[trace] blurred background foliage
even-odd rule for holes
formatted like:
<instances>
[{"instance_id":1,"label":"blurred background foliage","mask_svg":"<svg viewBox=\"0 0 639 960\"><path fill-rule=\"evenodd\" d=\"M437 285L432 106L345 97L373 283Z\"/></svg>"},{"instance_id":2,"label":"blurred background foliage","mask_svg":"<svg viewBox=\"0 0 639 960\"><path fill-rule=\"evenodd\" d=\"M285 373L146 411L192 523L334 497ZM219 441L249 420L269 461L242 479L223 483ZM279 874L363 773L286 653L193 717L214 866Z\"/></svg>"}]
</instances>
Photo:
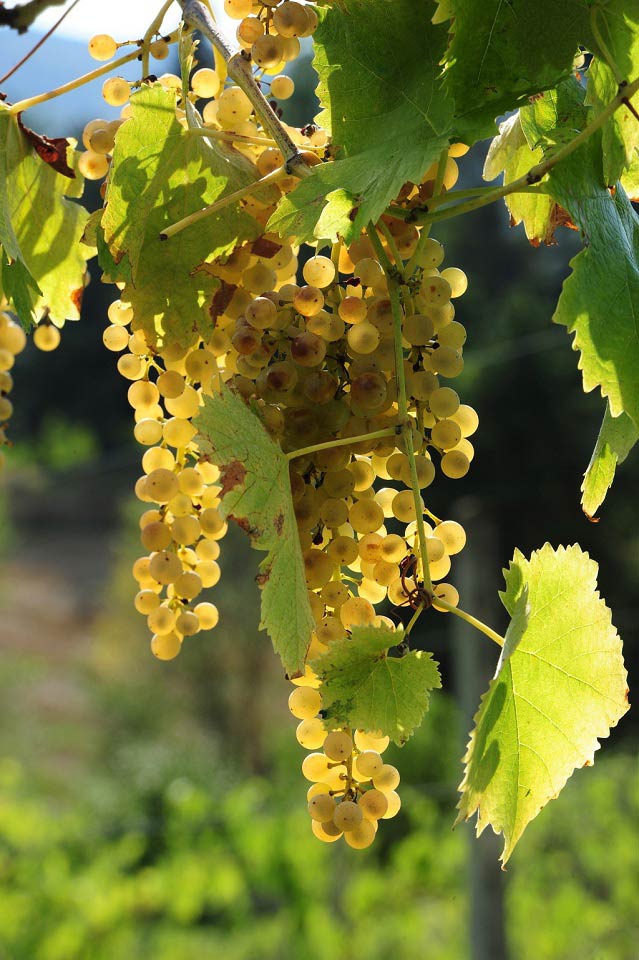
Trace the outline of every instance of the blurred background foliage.
<instances>
[{"instance_id":1,"label":"blurred background foliage","mask_svg":"<svg viewBox=\"0 0 639 960\"><path fill-rule=\"evenodd\" d=\"M210 597L221 607L221 624L214 633L193 638L178 661L165 665L150 658L145 622L133 611L130 566L139 552L137 519L142 508L129 499L141 455L133 441L125 387L100 339L112 291L94 280L86 294L82 322L65 327L61 349L46 356L29 347L16 364L11 463L0 488L0 648L0 960L349 960L457 960L474 955L469 942L471 828L451 829L467 729L459 699L450 617L425 617L420 640L442 664L446 691L433 696L431 712L419 733L391 759L402 771L402 810L365 853L317 843L309 832L294 724L285 707L289 689L265 636L258 632L258 595L249 573L257 561L236 531L223 542L223 580ZM594 443L603 407L598 395L584 395L569 339L549 321L578 238L563 229L558 247L532 250L500 205L443 225L436 234L446 246L447 261L467 271L471 285L458 310L469 331L465 372L457 388L481 415L473 470L462 483L437 478L428 503L439 516L467 517L471 570L490 563L492 624L503 628L506 618L495 598L515 545L527 553L544 543L580 542L601 564L600 584L626 645L628 668L637 657L639 601L637 498L639 474L635 458L623 466L596 526L579 511L579 483ZM637 720L630 714L597 756L594 769L576 772L561 795L530 825L510 865L504 889L507 954L518 960L632 960L636 957L638 842ZM54 101L38 129L78 136L85 121L104 111L93 94L78 105L70 130ZM39 55L44 65L60 58L82 73L84 51L72 42L55 39ZM314 113L308 64L297 71L298 93L289 120L303 123ZM13 80L13 98L33 92L36 60ZM462 185L480 179L483 151L479 148L464 161ZM13 38L2 35L0 53L14 59ZM485 638L467 631L462 644L485 644Z\"/></svg>"}]
</instances>

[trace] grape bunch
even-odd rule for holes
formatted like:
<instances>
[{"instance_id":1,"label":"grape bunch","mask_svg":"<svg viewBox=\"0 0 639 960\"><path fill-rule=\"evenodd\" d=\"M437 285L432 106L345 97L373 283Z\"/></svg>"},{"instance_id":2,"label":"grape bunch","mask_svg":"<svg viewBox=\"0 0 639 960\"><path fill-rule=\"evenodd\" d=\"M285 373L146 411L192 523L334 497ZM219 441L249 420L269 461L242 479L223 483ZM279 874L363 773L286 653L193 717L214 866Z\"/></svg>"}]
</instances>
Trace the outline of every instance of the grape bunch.
<instances>
[{"instance_id":1,"label":"grape bunch","mask_svg":"<svg viewBox=\"0 0 639 960\"><path fill-rule=\"evenodd\" d=\"M5 458L2 447L8 444L6 433L7 423L13 414L13 404L9 398L13 385L13 378L11 373L16 357L26 347L26 336L23 330L10 314L3 309L0 313L0 469L4 468Z\"/></svg>"},{"instance_id":2,"label":"grape bunch","mask_svg":"<svg viewBox=\"0 0 639 960\"><path fill-rule=\"evenodd\" d=\"M184 639L217 626L218 609L201 595L220 580L220 544L227 527L220 513L219 471L200 454L194 421L205 399L226 385L248 403L290 461L291 491L314 627L303 673L291 678L290 710L299 721L296 739L309 753L303 762L313 833L328 843L343 835L348 846L364 849L373 841L379 820L394 817L400 808L398 771L382 759L389 739L375 730L332 729L323 714L321 682L310 664L360 626L395 628L407 610L414 620L428 607L444 613L459 602L457 590L446 578L467 537L460 523L435 515L427 493L438 473L447 481L461 479L469 471L478 416L450 384L463 372L466 330L456 317L456 301L466 292L467 278L459 268L445 265L443 245L411 222L411 211L456 182L464 145L457 144L416 183L405 183L390 214L352 240L309 249L264 228L280 198L297 184L244 90L212 69L196 67L190 78L189 101L200 110L203 123L254 164L256 181L273 174L274 191L255 195L249 190L238 202L264 229L259 239L238 245L229 255L206 264L220 284L209 310L211 330L182 344L159 332L121 298L111 305L103 343L116 353L135 418L134 436L145 449L136 493L147 507L139 523L145 554L134 565L137 610L148 619L153 654L168 661L180 652ZM312 8L290 0L280 3L226 0L225 11L239 22L236 37L254 65L256 79L276 101L292 95L293 83L281 70L300 53L299 39L312 33L318 21ZM92 120L84 130L85 166L100 156L96 169L107 178L113 143L130 114L128 83L105 83L105 100L124 109L117 121ZM318 163L326 156L327 132L312 126L300 129L282 125L297 147ZM176 120L186 123L180 78L166 73L158 82L175 93Z\"/></svg>"}]
</instances>

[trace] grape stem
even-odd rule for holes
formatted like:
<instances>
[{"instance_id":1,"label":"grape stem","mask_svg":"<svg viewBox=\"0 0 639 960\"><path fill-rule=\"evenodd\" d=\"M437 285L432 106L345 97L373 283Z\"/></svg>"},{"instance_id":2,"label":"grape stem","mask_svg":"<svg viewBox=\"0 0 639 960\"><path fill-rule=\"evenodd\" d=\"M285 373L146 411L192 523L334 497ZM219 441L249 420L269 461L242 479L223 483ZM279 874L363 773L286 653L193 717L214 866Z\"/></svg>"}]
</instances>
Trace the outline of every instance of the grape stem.
<instances>
[{"instance_id":1,"label":"grape stem","mask_svg":"<svg viewBox=\"0 0 639 960\"><path fill-rule=\"evenodd\" d=\"M326 450L341 446L352 445L369 440L379 439L396 435L396 429L392 427L382 429L377 431L352 437L346 437L332 440L298 449L287 454L286 456L288 461L319 451Z\"/></svg>"},{"instance_id":2,"label":"grape stem","mask_svg":"<svg viewBox=\"0 0 639 960\"><path fill-rule=\"evenodd\" d=\"M81 87L111 72L115 69L140 57L140 52L139 48L130 53L115 60L109 62L97 69L45 93L19 101L8 108L8 112L13 115L17 115L34 106L54 99ZM167 43L174 43L177 38L177 32L173 32L169 37L165 38Z\"/></svg>"},{"instance_id":3,"label":"grape stem","mask_svg":"<svg viewBox=\"0 0 639 960\"><path fill-rule=\"evenodd\" d=\"M401 301L401 266L394 268L388 258L372 222L366 231L387 276L393 321L393 331L398 400L398 411L411 477L411 486L416 517L422 578L425 591L432 597L433 590L426 546L426 537L423 518L423 508L416 466L413 436L414 423L408 412L406 380L404 365L404 353L402 344L403 334L402 330L404 314Z\"/></svg>"},{"instance_id":4,"label":"grape stem","mask_svg":"<svg viewBox=\"0 0 639 960\"><path fill-rule=\"evenodd\" d=\"M311 169L268 102L252 72L251 62L243 52L233 48L215 23L208 9L201 0L178 0L182 9L184 20L197 29L207 38L226 63L228 74L249 98L264 128L276 143L283 156L288 173L301 177L307 176Z\"/></svg>"},{"instance_id":5,"label":"grape stem","mask_svg":"<svg viewBox=\"0 0 639 960\"><path fill-rule=\"evenodd\" d=\"M422 229L421 234L414 252L407 265L405 271L405 276L408 278L412 277L418 267L419 259L429 235L430 231L429 225L425 225ZM448 159L448 149L446 148L440 154L433 190L433 194L432 201L436 202L441 198L444 178Z\"/></svg>"},{"instance_id":6,"label":"grape stem","mask_svg":"<svg viewBox=\"0 0 639 960\"><path fill-rule=\"evenodd\" d=\"M243 199L262 187L275 183L289 175L284 165L263 177L223 197L217 201L183 218L165 229L159 236L159 240L166 240L203 219L216 213L230 204Z\"/></svg>"},{"instance_id":7,"label":"grape stem","mask_svg":"<svg viewBox=\"0 0 639 960\"><path fill-rule=\"evenodd\" d=\"M501 647L504 647L504 638L481 621L466 612L458 607L454 606L444 599L437 597L436 602L437 606L440 607L462 619L491 639Z\"/></svg>"},{"instance_id":8,"label":"grape stem","mask_svg":"<svg viewBox=\"0 0 639 960\"><path fill-rule=\"evenodd\" d=\"M174 0L165 0L159 12L150 25L144 36L142 43L142 76L143 78L149 75L150 45L152 39L160 30L165 16L172 4Z\"/></svg>"}]
</instances>

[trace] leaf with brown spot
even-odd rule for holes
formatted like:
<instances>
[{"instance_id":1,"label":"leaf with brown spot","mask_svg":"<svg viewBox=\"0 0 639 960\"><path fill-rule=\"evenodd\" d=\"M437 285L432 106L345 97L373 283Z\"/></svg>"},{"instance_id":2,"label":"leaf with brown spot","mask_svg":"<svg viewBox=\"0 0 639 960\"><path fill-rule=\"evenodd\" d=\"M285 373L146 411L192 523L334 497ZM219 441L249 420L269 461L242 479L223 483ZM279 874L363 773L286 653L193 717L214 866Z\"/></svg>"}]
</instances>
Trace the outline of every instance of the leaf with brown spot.
<instances>
[{"instance_id":1,"label":"leaf with brown spot","mask_svg":"<svg viewBox=\"0 0 639 960\"><path fill-rule=\"evenodd\" d=\"M282 245L263 236L253 242L251 246L251 251L254 255L268 259L270 259L282 249Z\"/></svg>"},{"instance_id":2,"label":"leaf with brown spot","mask_svg":"<svg viewBox=\"0 0 639 960\"><path fill-rule=\"evenodd\" d=\"M291 493L288 462L281 450L269 436L259 419L236 394L224 386L221 393L205 399L204 408L195 422L199 432L198 442L201 452L221 470L222 497L220 511L247 531L254 549L266 551L267 555L261 563L257 581L262 591L262 627L267 630L288 674L293 675L302 669L314 624L309 604L302 556Z\"/></svg>"},{"instance_id":3,"label":"leaf with brown spot","mask_svg":"<svg viewBox=\"0 0 639 960\"><path fill-rule=\"evenodd\" d=\"M22 120L22 115L18 114L17 118L18 124L27 139L32 145L40 158L58 173L70 179L75 179L75 173L68 163L67 154L70 148L70 142L65 138L50 138L33 130L25 125Z\"/></svg>"},{"instance_id":4,"label":"leaf with brown spot","mask_svg":"<svg viewBox=\"0 0 639 960\"><path fill-rule=\"evenodd\" d=\"M219 288L214 295L209 310L209 314L215 327L218 317L221 316L229 305L237 288L237 284L230 284L223 280Z\"/></svg>"}]
</instances>

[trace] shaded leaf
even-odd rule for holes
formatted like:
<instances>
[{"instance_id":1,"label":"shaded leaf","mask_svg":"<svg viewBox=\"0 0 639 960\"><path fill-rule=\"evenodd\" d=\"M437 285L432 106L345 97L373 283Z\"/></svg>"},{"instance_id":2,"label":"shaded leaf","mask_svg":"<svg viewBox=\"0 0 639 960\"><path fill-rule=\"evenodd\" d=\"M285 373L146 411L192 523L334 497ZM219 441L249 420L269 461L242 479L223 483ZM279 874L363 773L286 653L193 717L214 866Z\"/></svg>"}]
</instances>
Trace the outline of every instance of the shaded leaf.
<instances>
[{"instance_id":1,"label":"shaded leaf","mask_svg":"<svg viewBox=\"0 0 639 960\"><path fill-rule=\"evenodd\" d=\"M268 435L261 422L237 396L224 386L221 393L205 400L204 409L194 422L199 431L199 448L221 471L222 497L221 512L247 532L255 549L266 551L267 555L260 565L259 584L262 590L262 627L267 630L287 672L292 675L302 670L314 623L308 599L303 560L291 496L288 461L280 449Z\"/></svg>"},{"instance_id":2,"label":"shaded leaf","mask_svg":"<svg viewBox=\"0 0 639 960\"><path fill-rule=\"evenodd\" d=\"M470 144L494 133L494 119L519 105L524 98L553 87L570 73L579 42L589 43L589 0L538 0L534 4L524 0L447 0L439 8L439 20L450 19L451 41L444 60L444 80L446 89L454 97L456 105L455 134Z\"/></svg>"},{"instance_id":3,"label":"shaded leaf","mask_svg":"<svg viewBox=\"0 0 639 960\"><path fill-rule=\"evenodd\" d=\"M610 611L597 592L597 565L577 546L553 548L548 543L527 560L518 550L505 574L506 590L500 597L512 618L495 676L481 702L466 754L458 821L477 813L477 835L489 825L504 836L503 863L507 861L528 823L560 792L575 768L592 764L599 742L628 710L627 681L620 640L612 623Z\"/></svg>"},{"instance_id":4,"label":"shaded leaf","mask_svg":"<svg viewBox=\"0 0 639 960\"><path fill-rule=\"evenodd\" d=\"M351 638L331 643L329 651L313 662L312 667L322 682L322 700L323 714L328 724L335 726L345 725L371 731L379 730L400 745L404 743L421 723L428 708L430 690L441 687L440 674L431 654L423 651L412 651L403 656L389 656L387 651L403 642L403 631L392 631L382 627L354 627Z\"/></svg>"},{"instance_id":5,"label":"shaded leaf","mask_svg":"<svg viewBox=\"0 0 639 960\"><path fill-rule=\"evenodd\" d=\"M590 462L585 473L582 485L582 509L592 519L601 505L613 481L617 465L623 463L632 448L639 439L639 431L630 418L623 413L614 419L607 404L602 424Z\"/></svg>"}]
</instances>

